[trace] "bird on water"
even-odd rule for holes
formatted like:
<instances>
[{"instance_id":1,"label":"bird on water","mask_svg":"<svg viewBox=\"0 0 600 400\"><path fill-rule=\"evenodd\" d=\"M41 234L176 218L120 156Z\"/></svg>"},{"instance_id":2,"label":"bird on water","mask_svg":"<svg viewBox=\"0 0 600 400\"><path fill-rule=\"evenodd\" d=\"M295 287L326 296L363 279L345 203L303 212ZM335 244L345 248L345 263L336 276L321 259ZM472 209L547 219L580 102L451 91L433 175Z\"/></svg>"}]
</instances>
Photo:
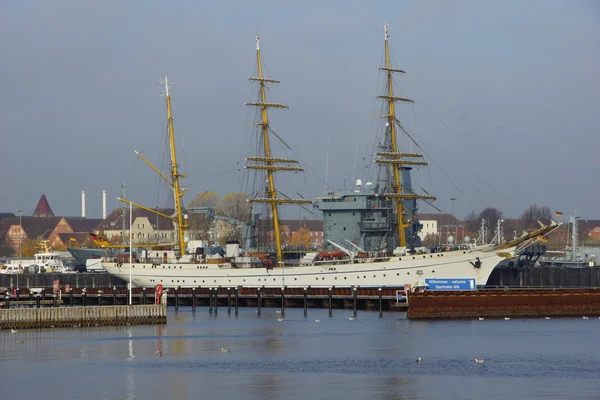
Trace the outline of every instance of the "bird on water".
<instances>
[{"instance_id":1,"label":"bird on water","mask_svg":"<svg viewBox=\"0 0 600 400\"><path fill-rule=\"evenodd\" d=\"M229 353L230 351L229 349L221 348L221 353Z\"/></svg>"},{"instance_id":2,"label":"bird on water","mask_svg":"<svg viewBox=\"0 0 600 400\"><path fill-rule=\"evenodd\" d=\"M418 357L416 361L417 363L421 363L422 361L421 357Z\"/></svg>"},{"instance_id":3,"label":"bird on water","mask_svg":"<svg viewBox=\"0 0 600 400\"><path fill-rule=\"evenodd\" d=\"M156 355L158 356L162 356L163 352L162 354L162 351L158 350L157 352L156 350Z\"/></svg>"},{"instance_id":4,"label":"bird on water","mask_svg":"<svg viewBox=\"0 0 600 400\"><path fill-rule=\"evenodd\" d=\"M483 359L475 359L475 361L476 363L481 364L485 362L485 360Z\"/></svg>"}]
</instances>

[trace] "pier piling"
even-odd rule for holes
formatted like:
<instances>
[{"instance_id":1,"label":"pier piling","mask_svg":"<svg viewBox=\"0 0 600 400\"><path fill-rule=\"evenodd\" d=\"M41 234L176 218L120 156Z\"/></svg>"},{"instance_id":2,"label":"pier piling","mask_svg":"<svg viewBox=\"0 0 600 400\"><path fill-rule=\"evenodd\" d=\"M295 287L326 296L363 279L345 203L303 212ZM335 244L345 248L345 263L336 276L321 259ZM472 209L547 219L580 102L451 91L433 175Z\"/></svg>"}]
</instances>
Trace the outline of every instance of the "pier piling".
<instances>
[{"instance_id":1,"label":"pier piling","mask_svg":"<svg viewBox=\"0 0 600 400\"><path fill-rule=\"evenodd\" d=\"M83 288L82 291L82 306L85 307L86 305L86 299L87 295L86 291L87 292L86 288Z\"/></svg>"},{"instance_id":2,"label":"pier piling","mask_svg":"<svg viewBox=\"0 0 600 400\"><path fill-rule=\"evenodd\" d=\"M147 289L144 287L142 290L142 300L141 304L144 305L146 305Z\"/></svg>"},{"instance_id":3,"label":"pier piling","mask_svg":"<svg viewBox=\"0 0 600 400\"><path fill-rule=\"evenodd\" d=\"M195 312L196 308L196 288L192 288L192 311Z\"/></svg>"},{"instance_id":4,"label":"pier piling","mask_svg":"<svg viewBox=\"0 0 600 400\"><path fill-rule=\"evenodd\" d=\"M261 305L262 307L261 300L261 295L260 288L257 288L257 310L259 317L261 314Z\"/></svg>"},{"instance_id":5,"label":"pier piling","mask_svg":"<svg viewBox=\"0 0 600 400\"><path fill-rule=\"evenodd\" d=\"M280 310L282 318L283 318L285 311L285 287L282 287L281 290L281 308Z\"/></svg>"},{"instance_id":6,"label":"pier piling","mask_svg":"<svg viewBox=\"0 0 600 400\"><path fill-rule=\"evenodd\" d=\"M112 296L113 300L113 306L116 306L117 304L117 290L115 286L113 286ZM73 305L72 303L71 301L71 305ZM71 294L72 296L72 291Z\"/></svg>"},{"instance_id":7,"label":"pier piling","mask_svg":"<svg viewBox=\"0 0 600 400\"><path fill-rule=\"evenodd\" d=\"M209 314L212 314L213 310L213 303L212 288L209 288L208 301L209 299Z\"/></svg>"},{"instance_id":8,"label":"pier piling","mask_svg":"<svg viewBox=\"0 0 600 400\"><path fill-rule=\"evenodd\" d=\"M214 292L214 311L215 317L218 313L218 288L215 288L213 294Z\"/></svg>"},{"instance_id":9,"label":"pier piling","mask_svg":"<svg viewBox=\"0 0 600 400\"><path fill-rule=\"evenodd\" d=\"M236 287L235 290L235 314L236 316L238 315L239 303L238 305L239 295L239 287Z\"/></svg>"},{"instance_id":10,"label":"pier piling","mask_svg":"<svg viewBox=\"0 0 600 400\"><path fill-rule=\"evenodd\" d=\"M356 317L357 315L357 288L355 287L352 288L353 294L353 316Z\"/></svg>"},{"instance_id":11,"label":"pier piling","mask_svg":"<svg viewBox=\"0 0 600 400\"><path fill-rule=\"evenodd\" d=\"M305 286L303 296L304 314L305 318L307 316L308 300L308 290Z\"/></svg>"},{"instance_id":12,"label":"pier piling","mask_svg":"<svg viewBox=\"0 0 600 400\"><path fill-rule=\"evenodd\" d=\"M177 311L179 307L179 287L175 288L175 310Z\"/></svg>"},{"instance_id":13,"label":"pier piling","mask_svg":"<svg viewBox=\"0 0 600 400\"><path fill-rule=\"evenodd\" d=\"M328 303L329 317L332 317L332 305L333 295L332 290L333 290L330 286L328 293Z\"/></svg>"},{"instance_id":14,"label":"pier piling","mask_svg":"<svg viewBox=\"0 0 600 400\"><path fill-rule=\"evenodd\" d=\"M228 308L227 313L230 314L231 314L231 288L228 287L227 290L227 302Z\"/></svg>"},{"instance_id":15,"label":"pier piling","mask_svg":"<svg viewBox=\"0 0 600 400\"><path fill-rule=\"evenodd\" d=\"M382 292L382 288L380 288L378 289L379 303L379 317L381 318L383 315L383 305Z\"/></svg>"}]
</instances>

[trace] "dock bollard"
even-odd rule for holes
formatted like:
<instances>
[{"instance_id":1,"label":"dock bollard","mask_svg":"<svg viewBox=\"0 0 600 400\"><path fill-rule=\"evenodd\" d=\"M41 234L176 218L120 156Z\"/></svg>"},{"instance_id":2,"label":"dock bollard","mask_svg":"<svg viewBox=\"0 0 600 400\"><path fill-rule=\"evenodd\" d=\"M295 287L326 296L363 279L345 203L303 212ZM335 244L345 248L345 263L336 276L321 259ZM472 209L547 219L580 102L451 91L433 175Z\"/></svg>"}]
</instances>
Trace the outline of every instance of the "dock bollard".
<instances>
[{"instance_id":1,"label":"dock bollard","mask_svg":"<svg viewBox=\"0 0 600 400\"><path fill-rule=\"evenodd\" d=\"M282 287L281 290L281 315L283 318L285 311L285 287Z\"/></svg>"},{"instance_id":2,"label":"dock bollard","mask_svg":"<svg viewBox=\"0 0 600 400\"><path fill-rule=\"evenodd\" d=\"M383 316L383 312L382 295L382 288L378 288L379 304L379 316L380 318Z\"/></svg>"},{"instance_id":3,"label":"dock bollard","mask_svg":"<svg viewBox=\"0 0 600 400\"><path fill-rule=\"evenodd\" d=\"M328 293L329 297L328 298L329 305L328 303L329 314L329 317L332 317L332 289L330 286Z\"/></svg>"},{"instance_id":4,"label":"dock bollard","mask_svg":"<svg viewBox=\"0 0 600 400\"><path fill-rule=\"evenodd\" d=\"M100 290L98 290L97 295L97 305L100 306L102 305L102 291Z\"/></svg>"},{"instance_id":5,"label":"dock bollard","mask_svg":"<svg viewBox=\"0 0 600 400\"><path fill-rule=\"evenodd\" d=\"M304 291L304 315L306 318L307 314L307 298L308 290L305 286Z\"/></svg>"},{"instance_id":6,"label":"dock bollard","mask_svg":"<svg viewBox=\"0 0 600 400\"><path fill-rule=\"evenodd\" d=\"M86 288L83 288L82 291L82 306L86 307L86 299L87 295L86 291L87 292Z\"/></svg>"},{"instance_id":7,"label":"dock bollard","mask_svg":"<svg viewBox=\"0 0 600 400\"><path fill-rule=\"evenodd\" d=\"M357 288L355 287L352 288L353 292L353 316L356 317L357 315Z\"/></svg>"},{"instance_id":8,"label":"dock bollard","mask_svg":"<svg viewBox=\"0 0 600 400\"><path fill-rule=\"evenodd\" d=\"M239 291L239 287L236 287L235 292L235 314L237 317L238 313L238 309Z\"/></svg>"},{"instance_id":9,"label":"dock bollard","mask_svg":"<svg viewBox=\"0 0 600 400\"><path fill-rule=\"evenodd\" d=\"M196 288L192 288L192 311L195 311L196 309Z\"/></svg>"},{"instance_id":10,"label":"dock bollard","mask_svg":"<svg viewBox=\"0 0 600 400\"><path fill-rule=\"evenodd\" d=\"M231 288L228 287L227 290L227 294L228 314L231 314Z\"/></svg>"},{"instance_id":11,"label":"dock bollard","mask_svg":"<svg viewBox=\"0 0 600 400\"><path fill-rule=\"evenodd\" d=\"M146 305L147 289L144 287L142 290L142 304L145 305Z\"/></svg>"},{"instance_id":12,"label":"dock bollard","mask_svg":"<svg viewBox=\"0 0 600 400\"><path fill-rule=\"evenodd\" d=\"M112 296L113 298L113 306L116 305L117 305L117 291L116 286L113 286Z\"/></svg>"},{"instance_id":13,"label":"dock bollard","mask_svg":"<svg viewBox=\"0 0 600 400\"><path fill-rule=\"evenodd\" d=\"M261 314L261 305L262 307L261 300L261 295L260 288L257 288L257 306L258 310L257 310L259 317Z\"/></svg>"}]
</instances>

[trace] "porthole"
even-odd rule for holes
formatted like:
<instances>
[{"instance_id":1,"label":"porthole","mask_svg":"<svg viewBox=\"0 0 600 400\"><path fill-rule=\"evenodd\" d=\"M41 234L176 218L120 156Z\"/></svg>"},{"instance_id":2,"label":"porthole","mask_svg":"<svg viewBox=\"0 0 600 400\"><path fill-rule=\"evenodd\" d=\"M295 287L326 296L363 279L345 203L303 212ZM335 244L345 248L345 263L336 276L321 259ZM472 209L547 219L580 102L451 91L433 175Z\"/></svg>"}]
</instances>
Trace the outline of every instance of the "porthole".
<instances>
[{"instance_id":1,"label":"porthole","mask_svg":"<svg viewBox=\"0 0 600 400\"><path fill-rule=\"evenodd\" d=\"M435 273L435 270L432 270L432 273Z\"/></svg>"},{"instance_id":2,"label":"porthole","mask_svg":"<svg viewBox=\"0 0 600 400\"><path fill-rule=\"evenodd\" d=\"M347 279L347 277L344 277L344 279Z\"/></svg>"},{"instance_id":3,"label":"porthole","mask_svg":"<svg viewBox=\"0 0 600 400\"><path fill-rule=\"evenodd\" d=\"M410 272L407 272L407 275L410 275Z\"/></svg>"}]
</instances>

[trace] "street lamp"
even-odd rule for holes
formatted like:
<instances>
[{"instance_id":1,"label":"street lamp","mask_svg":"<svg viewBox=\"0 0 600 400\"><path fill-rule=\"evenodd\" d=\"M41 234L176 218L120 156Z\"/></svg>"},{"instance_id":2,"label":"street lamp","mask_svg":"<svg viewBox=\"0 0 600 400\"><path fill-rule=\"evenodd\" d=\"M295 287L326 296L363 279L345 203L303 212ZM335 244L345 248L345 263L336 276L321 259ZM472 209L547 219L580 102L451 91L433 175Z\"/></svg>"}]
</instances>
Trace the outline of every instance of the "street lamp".
<instances>
[{"instance_id":1,"label":"street lamp","mask_svg":"<svg viewBox=\"0 0 600 400\"><path fill-rule=\"evenodd\" d=\"M19 284L18 280L20 271L21 271L22 257L22 234L23 230L22 225L22 216L23 210L18 208L17 213L19 213L19 261L17 275L16 282L16 286L17 292L19 289Z\"/></svg>"}]
</instances>

